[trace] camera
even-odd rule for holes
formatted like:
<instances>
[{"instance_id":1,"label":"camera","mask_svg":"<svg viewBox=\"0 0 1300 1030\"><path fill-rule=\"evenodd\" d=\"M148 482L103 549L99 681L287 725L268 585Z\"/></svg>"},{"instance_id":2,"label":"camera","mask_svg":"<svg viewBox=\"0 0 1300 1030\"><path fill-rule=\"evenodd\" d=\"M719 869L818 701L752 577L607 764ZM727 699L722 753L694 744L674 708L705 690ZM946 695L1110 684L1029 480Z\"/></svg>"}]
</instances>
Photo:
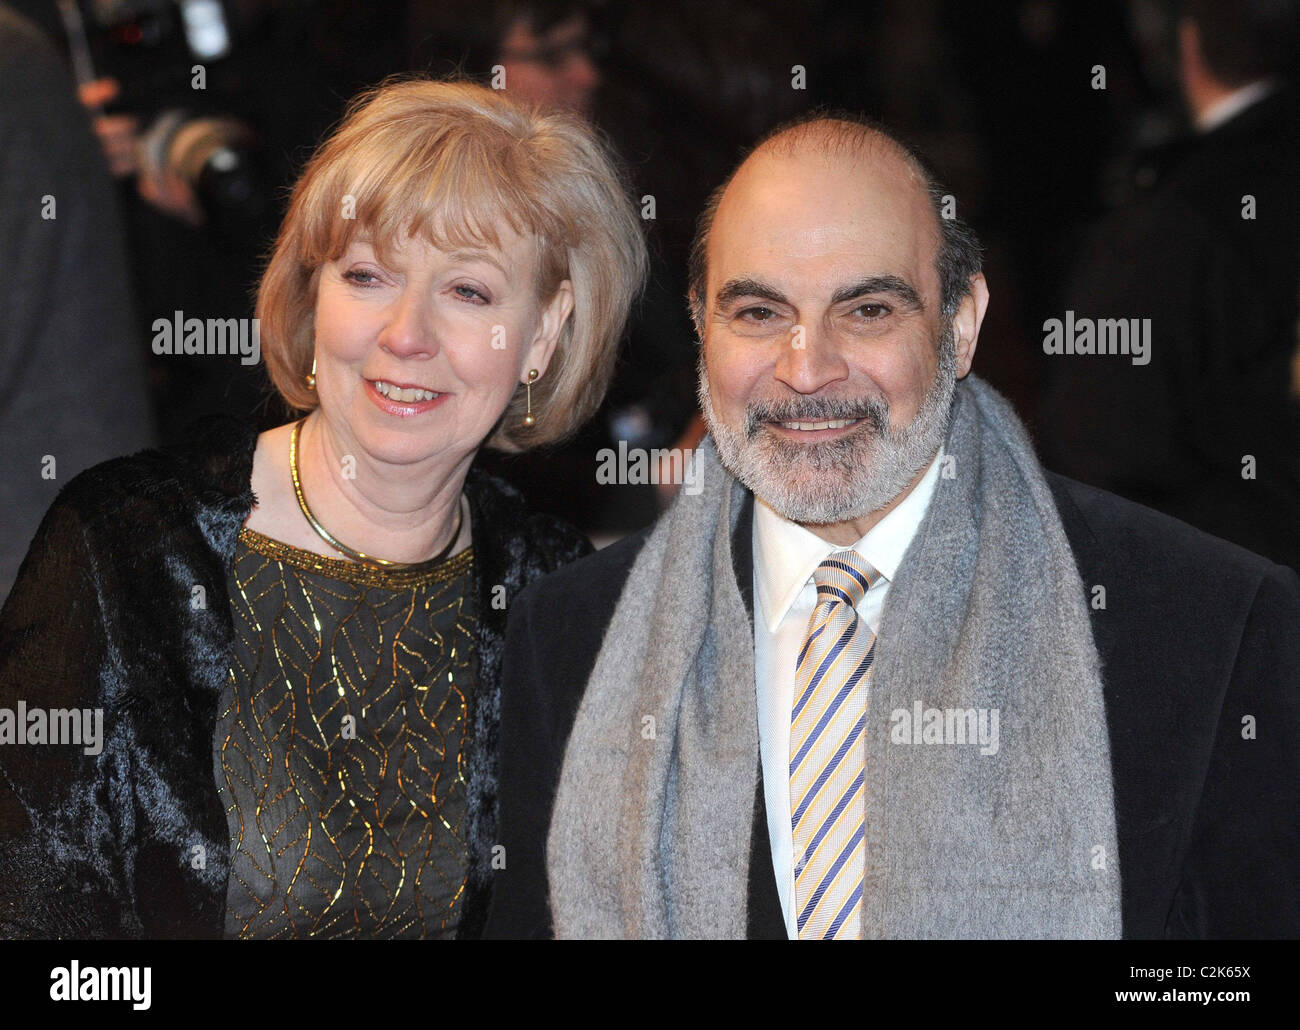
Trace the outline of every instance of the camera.
<instances>
[{"instance_id":1,"label":"camera","mask_svg":"<svg viewBox=\"0 0 1300 1030\"><path fill-rule=\"evenodd\" d=\"M248 122L225 108L231 99L223 94L221 71L237 44L225 6L217 0L59 0L77 78L83 82L110 76L119 82L119 93L103 112L135 114L143 127L136 146L139 174L153 178L175 177L190 191L206 222L219 230L257 223L270 200L259 135Z\"/></svg>"}]
</instances>

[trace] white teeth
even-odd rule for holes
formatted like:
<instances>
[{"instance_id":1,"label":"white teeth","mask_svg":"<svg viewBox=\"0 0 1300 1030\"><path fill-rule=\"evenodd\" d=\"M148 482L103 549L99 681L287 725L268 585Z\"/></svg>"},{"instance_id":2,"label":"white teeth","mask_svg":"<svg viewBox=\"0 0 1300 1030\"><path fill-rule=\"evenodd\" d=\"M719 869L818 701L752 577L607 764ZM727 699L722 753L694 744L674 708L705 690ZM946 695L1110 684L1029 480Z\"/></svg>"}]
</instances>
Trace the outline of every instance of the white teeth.
<instances>
[{"instance_id":1,"label":"white teeth","mask_svg":"<svg viewBox=\"0 0 1300 1030\"><path fill-rule=\"evenodd\" d=\"M794 430L809 431L846 428L858 420L852 419L840 419L815 422L783 422L779 423L782 427Z\"/></svg>"},{"instance_id":2,"label":"white teeth","mask_svg":"<svg viewBox=\"0 0 1300 1030\"><path fill-rule=\"evenodd\" d=\"M403 389L383 381L374 381L375 388L382 395L393 400L406 403L431 400L441 395L427 390L412 388Z\"/></svg>"}]
</instances>

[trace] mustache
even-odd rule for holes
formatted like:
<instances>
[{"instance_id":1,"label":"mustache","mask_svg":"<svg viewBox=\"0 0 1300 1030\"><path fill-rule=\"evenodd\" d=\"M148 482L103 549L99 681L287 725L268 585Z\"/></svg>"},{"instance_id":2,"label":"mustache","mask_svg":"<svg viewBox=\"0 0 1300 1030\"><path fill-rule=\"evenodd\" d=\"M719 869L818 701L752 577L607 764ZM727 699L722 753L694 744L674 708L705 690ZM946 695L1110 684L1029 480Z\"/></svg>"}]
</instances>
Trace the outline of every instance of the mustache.
<instances>
[{"instance_id":1,"label":"mustache","mask_svg":"<svg viewBox=\"0 0 1300 1030\"><path fill-rule=\"evenodd\" d=\"M878 436L888 433L890 426L890 410L888 402L882 398L851 399L845 398L800 398L780 401L756 401L746 406L745 436L752 440L767 422L846 420L864 420Z\"/></svg>"}]
</instances>

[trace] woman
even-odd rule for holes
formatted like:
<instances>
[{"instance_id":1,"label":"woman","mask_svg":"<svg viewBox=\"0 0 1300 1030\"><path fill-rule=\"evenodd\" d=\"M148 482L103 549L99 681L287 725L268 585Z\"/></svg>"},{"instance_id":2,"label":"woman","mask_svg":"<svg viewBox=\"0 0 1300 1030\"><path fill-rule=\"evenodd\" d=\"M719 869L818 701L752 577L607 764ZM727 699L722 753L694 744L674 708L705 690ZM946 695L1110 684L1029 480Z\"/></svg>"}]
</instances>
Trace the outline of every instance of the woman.
<instances>
[{"instance_id":1,"label":"woman","mask_svg":"<svg viewBox=\"0 0 1300 1030\"><path fill-rule=\"evenodd\" d=\"M517 493L471 467L481 445L517 451L565 437L599 405L629 305L645 272L639 222L607 150L580 121L526 112L495 91L465 83L403 81L363 95L305 168L260 286L257 310L266 362L277 391L306 418L260 435L231 418L200 422L185 447L109 461L72 480L45 517L0 620L0 697L16 746L0 747L0 931L7 936L473 936L480 931L495 864L495 760L500 662L507 605L527 583L590 549L576 531L524 509Z\"/></svg>"}]
</instances>

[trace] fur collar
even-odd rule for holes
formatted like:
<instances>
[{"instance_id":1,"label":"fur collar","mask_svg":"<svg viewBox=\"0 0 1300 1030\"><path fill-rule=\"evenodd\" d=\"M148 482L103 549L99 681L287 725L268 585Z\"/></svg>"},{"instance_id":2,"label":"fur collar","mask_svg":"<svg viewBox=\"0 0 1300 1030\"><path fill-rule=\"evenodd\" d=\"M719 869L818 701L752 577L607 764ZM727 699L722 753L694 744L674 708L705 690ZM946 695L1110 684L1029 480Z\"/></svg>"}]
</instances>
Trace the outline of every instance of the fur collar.
<instances>
[{"instance_id":1,"label":"fur collar","mask_svg":"<svg viewBox=\"0 0 1300 1030\"><path fill-rule=\"evenodd\" d=\"M49 769L48 756L7 756L3 771L20 799L28 825L4 866L15 898L26 896L28 917L0 922L21 936L221 936L229 866L227 830L212 771L211 751L220 693L229 665L234 636L226 584L239 531L255 502L250 479L257 434L253 425L225 416L211 416L193 425L185 443L103 463L78 476L61 492L32 544L27 565L0 619L0 646L21 636L24 649L3 669L32 696L56 696L82 707L104 707L105 747L99 756L69 755L66 768ZM530 582L591 550L584 536L555 519L530 511L514 488L474 467L464 486L472 518L479 639L466 768L468 792L467 839L470 860L460 936L480 934L489 900L496 829L500 678L508 603Z\"/></svg>"}]
</instances>

